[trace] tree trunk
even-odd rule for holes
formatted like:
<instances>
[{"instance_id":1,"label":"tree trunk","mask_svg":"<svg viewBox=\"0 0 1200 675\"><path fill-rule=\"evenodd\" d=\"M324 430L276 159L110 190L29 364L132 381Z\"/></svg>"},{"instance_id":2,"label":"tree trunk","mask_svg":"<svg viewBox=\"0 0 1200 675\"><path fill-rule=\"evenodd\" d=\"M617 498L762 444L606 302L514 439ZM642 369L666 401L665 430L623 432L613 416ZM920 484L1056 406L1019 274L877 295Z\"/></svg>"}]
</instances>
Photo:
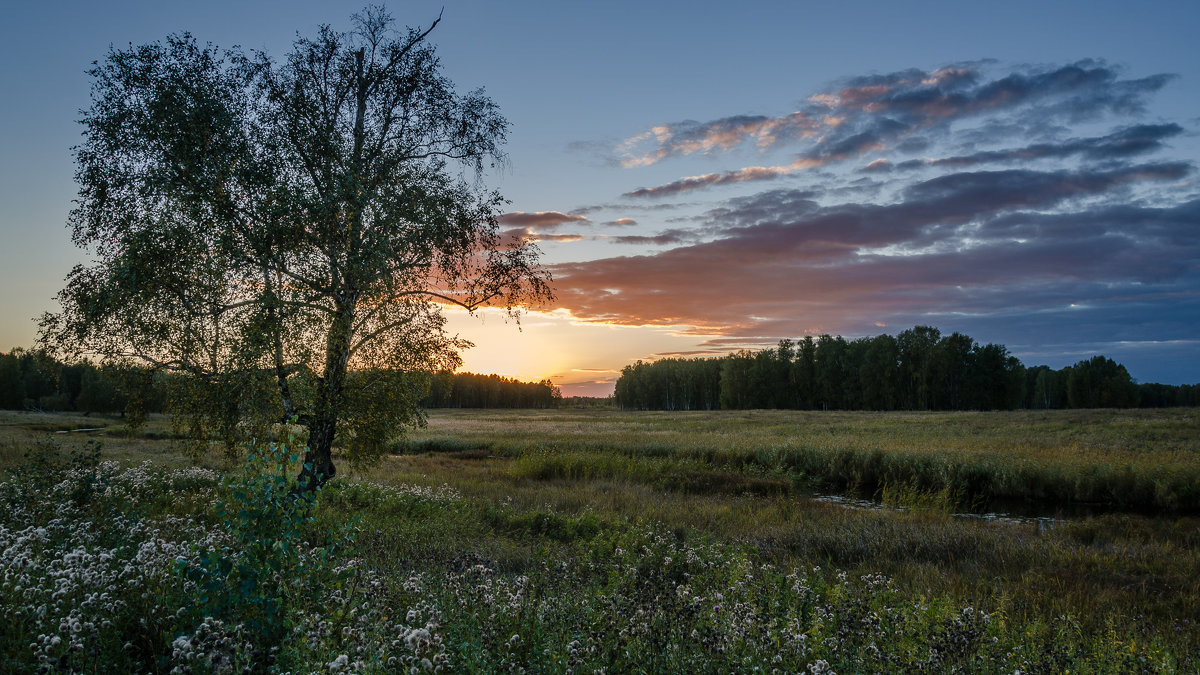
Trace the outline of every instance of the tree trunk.
<instances>
[{"instance_id":1,"label":"tree trunk","mask_svg":"<svg viewBox=\"0 0 1200 675\"><path fill-rule=\"evenodd\" d=\"M354 277L333 265L334 278L340 277L340 286L336 301L336 315L328 333L325 371L318 388L315 413L309 427L309 446L298 481L298 490L316 490L337 473L331 455L351 347L356 306L359 288ZM369 83L364 76L365 48L355 52L357 92L355 125L353 131L353 145L350 158L350 173L355 187L362 185L362 155L365 139L365 121ZM353 189L344 195L344 203L349 214L346 231L330 242L330 250L345 250L347 260L355 260L361 231L363 207L361 190Z\"/></svg>"},{"instance_id":2,"label":"tree trunk","mask_svg":"<svg viewBox=\"0 0 1200 675\"><path fill-rule=\"evenodd\" d=\"M316 490L336 474L331 454L347 369L354 316L354 304L352 300L346 304L339 303L339 310L329 332L327 342L327 356L324 375L319 381L314 413L308 425L309 431L308 448L305 454L303 466L297 480L297 490L302 491Z\"/></svg>"}]
</instances>

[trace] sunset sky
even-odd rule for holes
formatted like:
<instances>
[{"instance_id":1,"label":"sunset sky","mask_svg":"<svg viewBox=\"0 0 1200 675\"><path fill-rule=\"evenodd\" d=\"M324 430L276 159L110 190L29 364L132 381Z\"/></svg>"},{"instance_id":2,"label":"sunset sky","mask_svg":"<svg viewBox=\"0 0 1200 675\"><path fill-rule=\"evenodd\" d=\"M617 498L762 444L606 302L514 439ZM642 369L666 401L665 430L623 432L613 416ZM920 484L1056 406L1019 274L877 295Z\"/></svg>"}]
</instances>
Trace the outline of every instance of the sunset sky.
<instances>
[{"instance_id":1,"label":"sunset sky","mask_svg":"<svg viewBox=\"0 0 1200 675\"><path fill-rule=\"evenodd\" d=\"M442 23L432 35L447 74L463 90L484 86L511 123L508 166L488 180L512 201L502 227L537 239L555 279L556 302L526 314L519 328L495 313L452 317L451 326L478 346L464 355L464 370L555 381L566 394L608 394L623 364L668 355L715 355L811 334L874 335L926 324L1005 345L1025 363L1061 367L1100 353L1126 364L1135 379L1176 384L1200 381L1200 2L821 3L743 2L712 6L681 2L443 2L386 3L401 24L428 25L445 5ZM85 256L72 246L65 221L76 192L70 148L80 139L79 110L90 105L86 68L113 46L151 42L187 30L203 41L285 54L297 32L309 36L321 22L343 30L361 3L297 1L114 2L6 3L0 31L0 351L33 344L38 314L49 310L67 272Z\"/></svg>"}]
</instances>

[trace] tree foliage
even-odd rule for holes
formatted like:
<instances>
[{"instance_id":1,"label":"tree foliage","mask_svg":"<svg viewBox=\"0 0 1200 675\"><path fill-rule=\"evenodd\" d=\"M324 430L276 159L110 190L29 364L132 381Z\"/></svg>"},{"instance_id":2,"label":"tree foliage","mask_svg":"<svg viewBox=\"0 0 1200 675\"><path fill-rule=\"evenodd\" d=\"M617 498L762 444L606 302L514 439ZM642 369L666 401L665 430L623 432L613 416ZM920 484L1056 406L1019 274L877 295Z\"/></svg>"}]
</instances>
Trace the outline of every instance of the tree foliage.
<instances>
[{"instance_id":1,"label":"tree foliage","mask_svg":"<svg viewBox=\"0 0 1200 675\"><path fill-rule=\"evenodd\" d=\"M721 358L665 359L650 363L640 361L624 368L615 388L615 403L622 408L676 410L774 408L820 410L970 410L1000 410L1020 408L1143 407L1194 406L1200 404L1200 385L1136 384L1122 365L1100 355L1056 371L1046 366L1025 367L1000 344L981 345L960 332L944 336L934 327L918 326L898 334L848 340L839 336L807 336L800 341L783 340L774 348L757 351L740 351Z\"/></svg>"},{"instance_id":2,"label":"tree foliage","mask_svg":"<svg viewBox=\"0 0 1200 675\"><path fill-rule=\"evenodd\" d=\"M399 31L381 8L354 17L355 30L341 34L324 25L313 38L299 38L281 63L264 53L222 50L182 33L159 43L112 51L92 68L92 106L83 113L84 142L75 149L80 196L70 221L74 240L97 260L73 269L59 298L63 311L43 316L41 341L66 353L94 354L111 361L138 361L187 375L188 390L176 397L193 411L192 429L238 435L242 420L300 418L308 428L307 470L327 479L334 471L330 452L340 422L354 416L356 446L364 457L378 451L396 426L414 422L420 383L401 374L454 368L465 342L445 333L441 305L498 305L516 313L522 304L550 298L549 277L537 264L537 249L524 240L503 240L495 219L505 201L482 183L483 170L503 162L507 122L483 91L460 94L444 75L428 36L436 25ZM356 378L348 373L371 369L395 374Z\"/></svg>"},{"instance_id":3,"label":"tree foliage","mask_svg":"<svg viewBox=\"0 0 1200 675\"><path fill-rule=\"evenodd\" d=\"M450 408L546 408L557 407L562 398L561 391L547 379L535 382L525 382L493 374L489 375L470 373L444 373L439 373L432 379L429 392L421 404L427 408L443 407Z\"/></svg>"}]
</instances>

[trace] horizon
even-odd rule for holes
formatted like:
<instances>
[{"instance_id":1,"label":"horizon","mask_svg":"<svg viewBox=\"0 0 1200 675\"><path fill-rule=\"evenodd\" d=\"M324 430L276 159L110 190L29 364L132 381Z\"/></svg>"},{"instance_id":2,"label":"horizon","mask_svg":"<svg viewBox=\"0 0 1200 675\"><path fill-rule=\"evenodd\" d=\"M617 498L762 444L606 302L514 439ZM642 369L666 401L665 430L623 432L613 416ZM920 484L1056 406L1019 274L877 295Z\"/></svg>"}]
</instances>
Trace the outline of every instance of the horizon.
<instances>
[{"instance_id":1,"label":"horizon","mask_svg":"<svg viewBox=\"0 0 1200 675\"><path fill-rule=\"evenodd\" d=\"M485 180L512 201L499 223L504 231L539 242L558 295L553 305L529 310L517 326L492 309L473 317L447 310L450 331L475 342L459 371L555 383L565 396L608 396L624 365L673 356L715 356L825 333L856 339L927 325L1005 346L1026 365L1060 368L1100 354L1123 364L1137 381L1178 385L1200 383L1200 198L1195 161L1200 147L1200 64L1189 58L1200 7L1180 2L1131 9L1118 3L1016 4L988 8L929 2L920 11L878 2L810 9L754 3L698 16L664 5L607 4L604 8L448 3L433 37L446 76L462 91L484 86L511 124L508 165ZM70 243L66 220L76 188L70 147L79 141L78 111L90 105L86 68L115 45L150 43L187 30L202 42L264 50L281 59L296 35L310 36L320 23L345 31L359 5L274 1L167 7L141 2L15 7L0 39L9 104L0 110L6 151L0 159L0 224L6 243L0 268L0 351L33 347L36 315L49 311L70 267L89 259ZM428 26L441 3L390 4L399 25ZM30 62L51 41L57 48Z\"/></svg>"}]
</instances>

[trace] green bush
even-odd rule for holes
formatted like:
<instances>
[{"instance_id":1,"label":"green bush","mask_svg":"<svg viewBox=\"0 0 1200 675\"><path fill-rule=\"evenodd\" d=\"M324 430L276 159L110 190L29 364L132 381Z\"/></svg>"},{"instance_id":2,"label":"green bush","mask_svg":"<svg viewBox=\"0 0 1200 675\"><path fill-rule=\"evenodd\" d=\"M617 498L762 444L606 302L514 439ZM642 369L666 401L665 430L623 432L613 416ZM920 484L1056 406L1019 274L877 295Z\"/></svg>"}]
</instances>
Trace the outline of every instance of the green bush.
<instances>
[{"instance_id":1,"label":"green bush","mask_svg":"<svg viewBox=\"0 0 1200 675\"><path fill-rule=\"evenodd\" d=\"M347 570L332 572L335 547L309 547L305 542L306 526L311 523L318 492L293 483L290 469L299 461L299 455L290 453L286 444L270 444L261 449L250 448L242 471L225 483L229 499L216 502L215 510L228 543L219 548L196 548L194 561L179 560L178 571L185 580L186 600L181 612L201 630L211 618L237 628L260 657L274 656L284 638L295 626L291 615L297 607L304 607L321 594L320 584L338 585L346 580Z\"/></svg>"}]
</instances>

